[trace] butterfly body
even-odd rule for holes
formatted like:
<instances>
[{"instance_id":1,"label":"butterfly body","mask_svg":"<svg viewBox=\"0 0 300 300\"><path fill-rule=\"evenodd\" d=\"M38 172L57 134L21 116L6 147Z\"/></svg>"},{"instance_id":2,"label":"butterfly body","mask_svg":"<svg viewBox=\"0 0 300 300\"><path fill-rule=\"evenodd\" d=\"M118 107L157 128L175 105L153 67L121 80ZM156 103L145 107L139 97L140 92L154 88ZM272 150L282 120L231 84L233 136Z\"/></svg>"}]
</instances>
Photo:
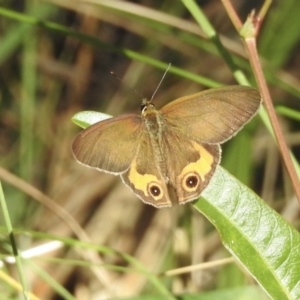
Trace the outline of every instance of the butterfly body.
<instances>
[{"instance_id":1,"label":"butterfly body","mask_svg":"<svg viewBox=\"0 0 300 300\"><path fill-rule=\"evenodd\" d=\"M151 102L143 99L141 115L126 115L99 122L82 131L75 139L72 147L75 158L81 163L99 170L121 175L122 180L146 203L158 207L172 206L172 200L169 194L169 187L173 188L177 197L176 202L183 204L197 198L208 184L220 161L221 153L220 144L232 137L243 125L251 119L258 109L261 101L259 93L253 88L238 86L230 86L232 87L212 89L193 95L180 98L166 105L161 110L157 110Z\"/></svg>"}]
</instances>

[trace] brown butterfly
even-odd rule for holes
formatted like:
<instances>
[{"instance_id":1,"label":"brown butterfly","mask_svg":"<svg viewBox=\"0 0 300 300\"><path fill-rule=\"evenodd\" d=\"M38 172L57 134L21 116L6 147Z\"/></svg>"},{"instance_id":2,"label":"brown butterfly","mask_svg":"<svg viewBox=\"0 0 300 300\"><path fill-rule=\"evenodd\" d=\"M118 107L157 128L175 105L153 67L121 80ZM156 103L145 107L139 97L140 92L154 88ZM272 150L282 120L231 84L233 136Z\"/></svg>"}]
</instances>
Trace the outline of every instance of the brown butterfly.
<instances>
[{"instance_id":1,"label":"brown butterfly","mask_svg":"<svg viewBox=\"0 0 300 300\"><path fill-rule=\"evenodd\" d=\"M141 108L141 115L133 114L123 115L99 122L89 127L78 134L73 143L72 148L73 154L78 162L99 170L121 176L123 182L131 188L135 194L145 202L158 208L172 206L169 187L174 189L177 196L177 203L183 204L198 198L211 179L221 158L221 151L220 144L226 141L236 134L258 111L261 101L260 93L256 89L245 86L230 86L211 89L196 94L180 98L169 103L160 110L156 110L151 100L143 100Z\"/></svg>"}]
</instances>

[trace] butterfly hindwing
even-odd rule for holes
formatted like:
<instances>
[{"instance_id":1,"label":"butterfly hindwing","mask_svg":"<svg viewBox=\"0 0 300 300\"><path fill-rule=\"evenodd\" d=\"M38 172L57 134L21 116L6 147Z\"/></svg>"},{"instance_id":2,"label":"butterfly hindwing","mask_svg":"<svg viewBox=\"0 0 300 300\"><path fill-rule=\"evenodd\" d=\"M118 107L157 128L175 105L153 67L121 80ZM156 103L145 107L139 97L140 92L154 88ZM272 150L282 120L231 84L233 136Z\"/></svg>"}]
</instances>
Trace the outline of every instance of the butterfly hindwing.
<instances>
[{"instance_id":1,"label":"butterfly hindwing","mask_svg":"<svg viewBox=\"0 0 300 300\"><path fill-rule=\"evenodd\" d=\"M162 148L164 153L166 154L165 158L167 163L167 175L170 184L175 189L177 196L177 200L179 204L183 204L199 197L201 193L208 184L220 160L221 154L221 150L219 145L201 144L195 140L193 140L186 136L169 128L164 135Z\"/></svg>"},{"instance_id":2,"label":"butterfly hindwing","mask_svg":"<svg viewBox=\"0 0 300 300\"><path fill-rule=\"evenodd\" d=\"M126 172L121 175L123 182L127 184L132 189L134 193L146 203L158 207L167 207L172 205L171 200L169 196L165 168L160 162L161 158L161 153L159 153L159 149L153 147L149 133L145 131L140 140L138 151L132 162L131 166Z\"/></svg>"}]
</instances>

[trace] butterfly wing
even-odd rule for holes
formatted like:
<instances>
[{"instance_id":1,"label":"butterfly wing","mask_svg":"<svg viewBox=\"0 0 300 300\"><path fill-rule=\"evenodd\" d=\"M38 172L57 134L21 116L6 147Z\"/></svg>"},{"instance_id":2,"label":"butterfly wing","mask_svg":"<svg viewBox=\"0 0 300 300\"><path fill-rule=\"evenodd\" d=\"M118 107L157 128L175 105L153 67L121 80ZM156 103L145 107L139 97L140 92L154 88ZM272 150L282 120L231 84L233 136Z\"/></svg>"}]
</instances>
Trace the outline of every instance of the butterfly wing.
<instances>
[{"instance_id":1,"label":"butterfly wing","mask_svg":"<svg viewBox=\"0 0 300 300\"><path fill-rule=\"evenodd\" d=\"M102 121L95 124L80 132L76 137L72 145L73 154L77 161L85 165L104 171L117 174L125 172L128 169L136 155L139 144L139 138L143 130L143 123L142 119L139 115L129 114Z\"/></svg>"},{"instance_id":2,"label":"butterfly wing","mask_svg":"<svg viewBox=\"0 0 300 300\"><path fill-rule=\"evenodd\" d=\"M132 189L134 193L146 203L150 204L156 207L162 207L171 206L171 201L169 197L165 176L163 174L158 163L157 153L150 141L150 135L144 127L144 123L141 117L137 115L124 115L99 122L89 127L78 134L72 145L73 156L82 164L104 171L116 174L122 174L121 177L124 183Z\"/></svg>"},{"instance_id":3,"label":"butterfly wing","mask_svg":"<svg viewBox=\"0 0 300 300\"><path fill-rule=\"evenodd\" d=\"M176 191L178 203L181 204L191 201L199 197L201 193L208 184L220 160L221 154L221 150L219 145L207 144L201 144L195 140L191 139L177 131L168 128L164 134L162 147L168 167L167 175L170 183Z\"/></svg>"},{"instance_id":4,"label":"butterfly wing","mask_svg":"<svg viewBox=\"0 0 300 300\"><path fill-rule=\"evenodd\" d=\"M202 143L213 144L223 143L237 133L257 112L261 102L261 97L258 91L254 88L243 86L227 86L229 87L211 89L189 96L180 98L171 102L162 108L161 111L168 125L172 128Z\"/></svg>"},{"instance_id":5,"label":"butterfly wing","mask_svg":"<svg viewBox=\"0 0 300 300\"><path fill-rule=\"evenodd\" d=\"M140 139L140 145L137 153L133 160L129 169L121 175L123 182L130 187L137 196L144 202L158 208L164 207L168 207L172 205L169 195L167 185L167 180L166 173L161 166L160 159L161 155L158 148L155 147L151 142L151 138L148 132L145 129Z\"/></svg>"}]
</instances>

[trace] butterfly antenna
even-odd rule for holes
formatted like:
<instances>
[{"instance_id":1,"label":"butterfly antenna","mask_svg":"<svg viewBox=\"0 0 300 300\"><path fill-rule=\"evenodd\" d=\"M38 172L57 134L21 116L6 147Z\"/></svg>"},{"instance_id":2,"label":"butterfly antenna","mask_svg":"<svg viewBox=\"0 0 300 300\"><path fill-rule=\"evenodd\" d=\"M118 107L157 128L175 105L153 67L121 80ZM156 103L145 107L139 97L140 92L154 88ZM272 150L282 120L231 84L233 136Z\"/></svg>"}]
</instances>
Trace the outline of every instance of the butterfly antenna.
<instances>
[{"instance_id":1,"label":"butterfly antenna","mask_svg":"<svg viewBox=\"0 0 300 300\"><path fill-rule=\"evenodd\" d=\"M171 63L169 63L169 64L159 83L152 96L150 100L151 103L153 99L161 84L165 77L171 66Z\"/></svg>"},{"instance_id":2,"label":"butterfly antenna","mask_svg":"<svg viewBox=\"0 0 300 300\"><path fill-rule=\"evenodd\" d=\"M139 96L143 99L145 98L144 96L135 89L127 84L119 77L113 72L111 70L110 74L114 76L114 77L128 88L133 91L133 92Z\"/></svg>"}]
</instances>

